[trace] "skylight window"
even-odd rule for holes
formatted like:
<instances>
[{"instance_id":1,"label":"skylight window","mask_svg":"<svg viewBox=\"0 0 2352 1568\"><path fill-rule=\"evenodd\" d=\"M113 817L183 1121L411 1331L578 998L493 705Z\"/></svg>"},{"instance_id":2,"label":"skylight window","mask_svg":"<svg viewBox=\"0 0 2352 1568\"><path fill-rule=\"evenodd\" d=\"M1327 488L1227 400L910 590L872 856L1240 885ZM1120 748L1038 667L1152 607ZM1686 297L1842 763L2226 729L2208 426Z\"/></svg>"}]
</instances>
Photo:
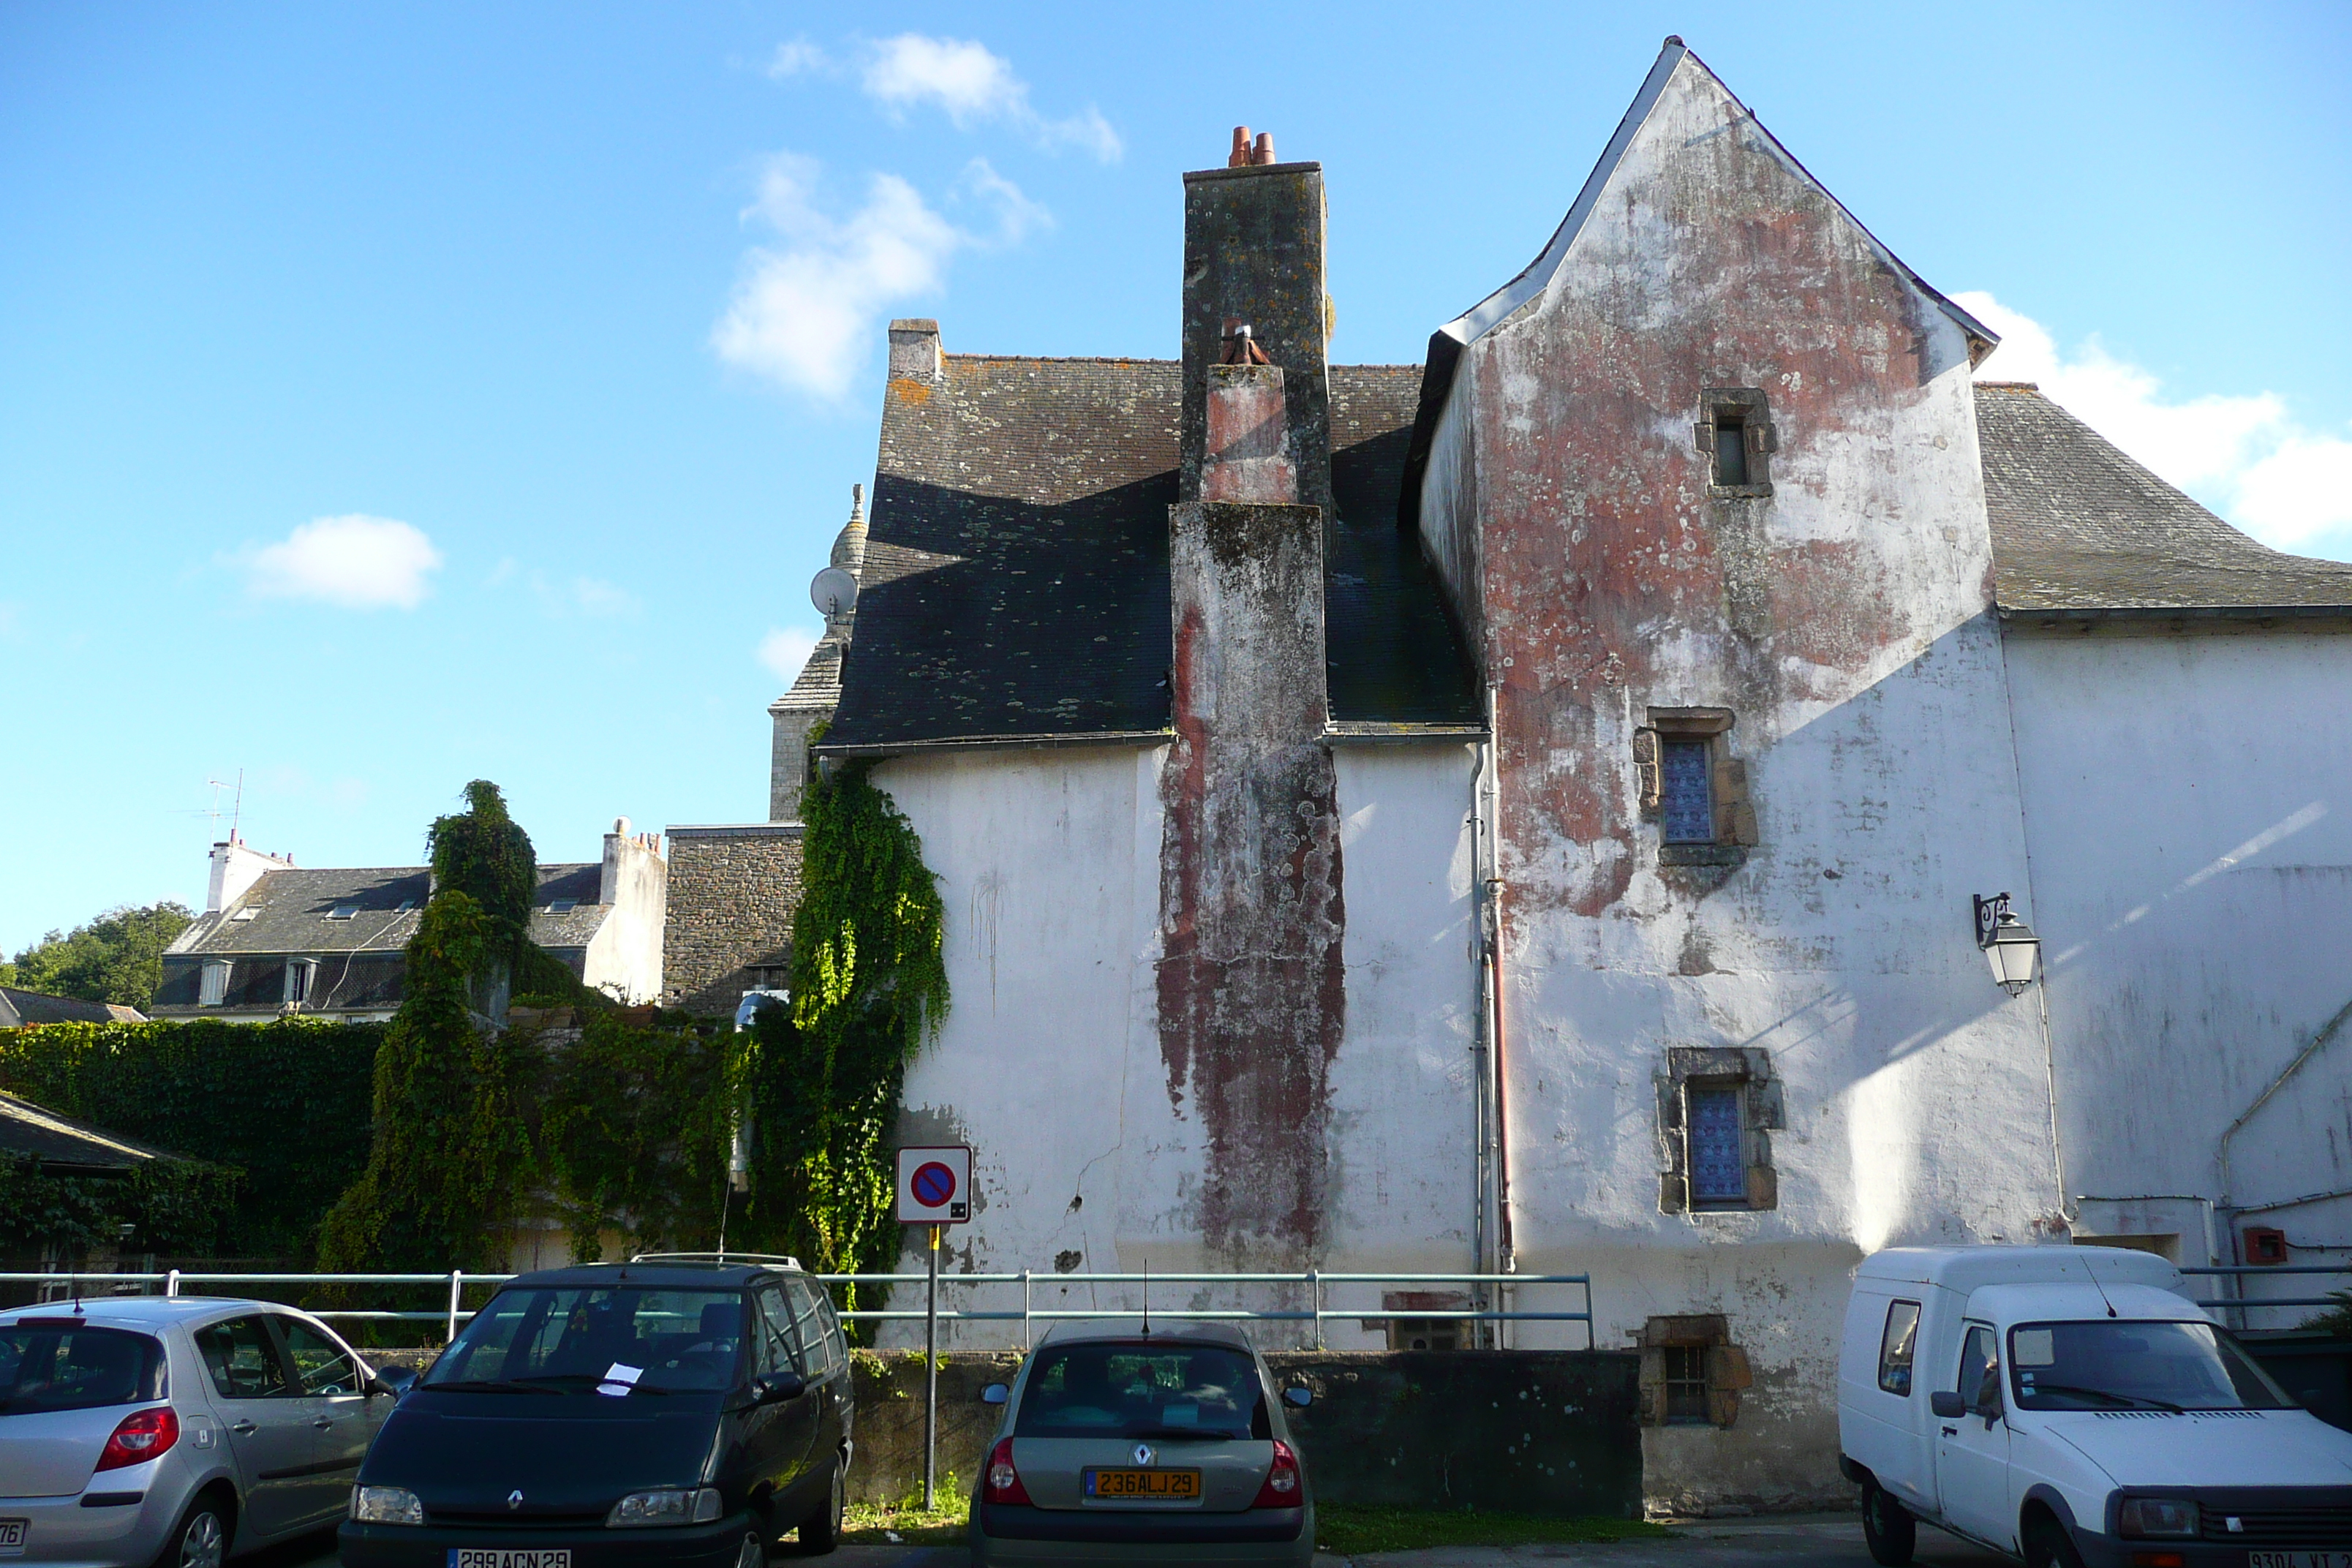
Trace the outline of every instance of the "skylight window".
<instances>
[{"instance_id":1,"label":"skylight window","mask_svg":"<svg viewBox=\"0 0 2352 1568\"><path fill-rule=\"evenodd\" d=\"M355 917L359 910L360 906L355 903L344 903L334 906L329 912L327 918L331 920L350 920Z\"/></svg>"},{"instance_id":2,"label":"skylight window","mask_svg":"<svg viewBox=\"0 0 2352 1568\"><path fill-rule=\"evenodd\" d=\"M404 900L396 907L394 912L406 912L414 910L415 906L414 900Z\"/></svg>"},{"instance_id":3,"label":"skylight window","mask_svg":"<svg viewBox=\"0 0 2352 1568\"><path fill-rule=\"evenodd\" d=\"M248 921L257 917L258 910L254 908L246 908L237 910L230 917L233 921Z\"/></svg>"},{"instance_id":4,"label":"skylight window","mask_svg":"<svg viewBox=\"0 0 2352 1568\"><path fill-rule=\"evenodd\" d=\"M572 912L577 906L580 900L576 899L565 898L551 900L547 907L547 911L551 914L559 915Z\"/></svg>"}]
</instances>

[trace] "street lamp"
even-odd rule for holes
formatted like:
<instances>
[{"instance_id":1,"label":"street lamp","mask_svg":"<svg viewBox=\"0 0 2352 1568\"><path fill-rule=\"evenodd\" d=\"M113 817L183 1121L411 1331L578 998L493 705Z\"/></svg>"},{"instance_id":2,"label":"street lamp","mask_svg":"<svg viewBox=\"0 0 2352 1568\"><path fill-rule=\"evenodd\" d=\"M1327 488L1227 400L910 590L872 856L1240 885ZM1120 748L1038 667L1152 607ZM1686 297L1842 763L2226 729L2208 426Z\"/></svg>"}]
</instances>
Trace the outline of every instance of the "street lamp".
<instances>
[{"instance_id":1,"label":"street lamp","mask_svg":"<svg viewBox=\"0 0 2352 1568\"><path fill-rule=\"evenodd\" d=\"M2032 983L2040 947L2039 940L2029 927L2011 910L2011 894L2005 891L1989 899L1979 895L1974 899L1975 928L1979 946L1985 954L1996 983L2014 997Z\"/></svg>"}]
</instances>

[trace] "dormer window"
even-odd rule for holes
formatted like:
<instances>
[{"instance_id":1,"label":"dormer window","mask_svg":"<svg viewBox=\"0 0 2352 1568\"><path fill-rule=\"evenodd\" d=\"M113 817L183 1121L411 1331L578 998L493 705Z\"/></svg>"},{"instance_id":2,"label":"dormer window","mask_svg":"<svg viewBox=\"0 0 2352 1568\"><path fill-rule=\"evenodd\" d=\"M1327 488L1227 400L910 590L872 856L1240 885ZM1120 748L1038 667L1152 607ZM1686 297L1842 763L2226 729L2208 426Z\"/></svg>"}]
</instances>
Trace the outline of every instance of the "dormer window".
<instances>
[{"instance_id":1,"label":"dormer window","mask_svg":"<svg viewBox=\"0 0 2352 1568\"><path fill-rule=\"evenodd\" d=\"M1708 465L1708 495L1719 499L1759 499L1770 496L1769 455L1778 449L1777 430L1770 419L1766 394L1758 388L1720 387L1703 390L1694 434L1697 448Z\"/></svg>"},{"instance_id":2,"label":"dormer window","mask_svg":"<svg viewBox=\"0 0 2352 1568\"><path fill-rule=\"evenodd\" d=\"M200 979L199 1005L203 1006L220 1006L224 1003L230 975L231 961L225 959L207 959L203 962Z\"/></svg>"}]
</instances>

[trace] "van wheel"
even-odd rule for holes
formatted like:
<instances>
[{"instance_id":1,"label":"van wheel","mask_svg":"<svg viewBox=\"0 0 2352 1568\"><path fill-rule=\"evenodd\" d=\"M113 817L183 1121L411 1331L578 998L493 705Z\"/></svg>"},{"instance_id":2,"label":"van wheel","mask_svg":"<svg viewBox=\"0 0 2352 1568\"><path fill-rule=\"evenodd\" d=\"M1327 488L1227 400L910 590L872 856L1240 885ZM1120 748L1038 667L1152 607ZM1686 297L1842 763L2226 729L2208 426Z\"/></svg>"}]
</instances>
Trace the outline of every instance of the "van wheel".
<instances>
[{"instance_id":1,"label":"van wheel","mask_svg":"<svg viewBox=\"0 0 2352 1568\"><path fill-rule=\"evenodd\" d=\"M2067 1531L2054 1520L2044 1517L2029 1525L2025 1538L2025 1557L2030 1568L2084 1568L2083 1560Z\"/></svg>"},{"instance_id":2,"label":"van wheel","mask_svg":"<svg viewBox=\"0 0 2352 1568\"><path fill-rule=\"evenodd\" d=\"M154 1568L221 1568L230 1536L225 1506L215 1498L205 1495L191 1502L158 1559Z\"/></svg>"},{"instance_id":3,"label":"van wheel","mask_svg":"<svg viewBox=\"0 0 2352 1568\"><path fill-rule=\"evenodd\" d=\"M839 1545L845 1503L845 1464L837 1455L834 1460L826 1500L817 1511L801 1523L798 1533L803 1553L808 1555L830 1554Z\"/></svg>"},{"instance_id":4,"label":"van wheel","mask_svg":"<svg viewBox=\"0 0 2352 1568\"><path fill-rule=\"evenodd\" d=\"M1916 1547L1916 1521L1907 1510L1872 1479L1863 1482L1862 1514L1866 1546L1873 1560L1884 1568L1901 1568L1912 1560ZM2069 1568L2081 1568L2078 1563Z\"/></svg>"}]
</instances>

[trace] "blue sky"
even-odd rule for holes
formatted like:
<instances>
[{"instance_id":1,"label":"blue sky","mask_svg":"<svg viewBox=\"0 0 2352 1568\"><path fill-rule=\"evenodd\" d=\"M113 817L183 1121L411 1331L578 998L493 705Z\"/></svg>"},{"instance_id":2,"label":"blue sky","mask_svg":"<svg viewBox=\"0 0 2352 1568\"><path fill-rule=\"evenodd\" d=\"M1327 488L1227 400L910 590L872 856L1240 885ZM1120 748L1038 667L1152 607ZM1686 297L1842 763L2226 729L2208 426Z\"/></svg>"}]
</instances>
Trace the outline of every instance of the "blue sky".
<instances>
[{"instance_id":1,"label":"blue sky","mask_svg":"<svg viewBox=\"0 0 2352 1568\"><path fill-rule=\"evenodd\" d=\"M310 865L415 863L425 826L476 775L499 781L547 858L588 858L615 814L648 827L764 816L768 702L817 625L805 587L874 458L884 321L936 314L950 351L1168 355L1176 340L1180 171L1220 163L1234 123L1273 131L1281 156L1326 163L1339 362L1415 362L1429 331L1518 270L1550 234L1668 32L1678 32L1876 234L1939 289L1988 295L2011 339L1985 373L2043 384L2206 501L2280 546L2352 559L2352 411L2340 388L2352 337L2352 11L2340 5L1846 6L1069 6L44 5L0 7L0 666L11 702L0 949L124 901L201 900L212 780L246 775L246 838Z\"/></svg>"}]
</instances>

